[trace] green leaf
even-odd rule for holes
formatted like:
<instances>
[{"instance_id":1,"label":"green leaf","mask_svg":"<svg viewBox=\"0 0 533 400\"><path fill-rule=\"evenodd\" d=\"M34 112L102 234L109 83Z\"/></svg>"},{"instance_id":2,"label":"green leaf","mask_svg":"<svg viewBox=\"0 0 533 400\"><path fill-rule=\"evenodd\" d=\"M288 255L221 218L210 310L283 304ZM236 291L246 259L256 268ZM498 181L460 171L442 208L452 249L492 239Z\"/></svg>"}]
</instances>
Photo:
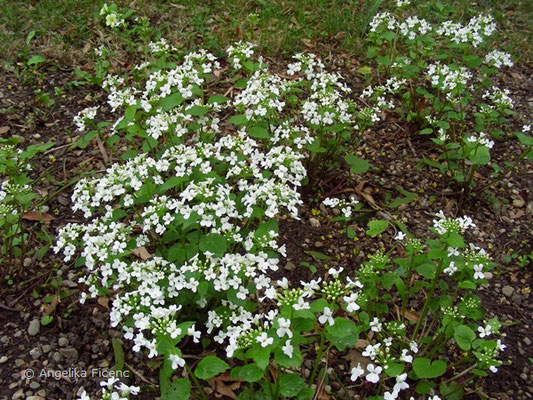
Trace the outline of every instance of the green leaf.
<instances>
[{"instance_id":1,"label":"green leaf","mask_svg":"<svg viewBox=\"0 0 533 400\"><path fill-rule=\"evenodd\" d=\"M355 173L356 174L362 174L366 172L370 168L370 164L366 160L362 159L361 158L351 154L349 154L344 157L344 159L350 167L351 171Z\"/></svg>"},{"instance_id":2,"label":"green leaf","mask_svg":"<svg viewBox=\"0 0 533 400\"><path fill-rule=\"evenodd\" d=\"M357 341L358 337L358 330L354 322L346 318L338 317L333 320L335 321L334 325L327 325L326 330L326 337L337 349L341 351L348 347L354 346Z\"/></svg>"},{"instance_id":3,"label":"green leaf","mask_svg":"<svg viewBox=\"0 0 533 400\"><path fill-rule=\"evenodd\" d=\"M418 195L402 189L398 190L406 197L399 197L397 198L388 205L389 208L396 208L400 206L400 205L407 204L417 199Z\"/></svg>"},{"instance_id":4,"label":"green leaf","mask_svg":"<svg viewBox=\"0 0 533 400\"><path fill-rule=\"evenodd\" d=\"M248 134L252 137L258 139L266 139L270 138L270 135L268 131L264 128L260 126L254 126L248 130Z\"/></svg>"},{"instance_id":5,"label":"green leaf","mask_svg":"<svg viewBox=\"0 0 533 400\"><path fill-rule=\"evenodd\" d=\"M44 326L45 326L51 323L53 319L53 316L49 316L43 316L40 321L41 325Z\"/></svg>"},{"instance_id":6,"label":"green leaf","mask_svg":"<svg viewBox=\"0 0 533 400\"><path fill-rule=\"evenodd\" d=\"M208 380L225 371L230 367L227 363L215 356L206 356L199 362L194 372L195 376L201 379Z\"/></svg>"},{"instance_id":7,"label":"green leaf","mask_svg":"<svg viewBox=\"0 0 533 400\"><path fill-rule=\"evenodd\" d=\"M30 57L28 61L27 62L28 65L38 65L46 61L46 58L40 55L35 55L31 57Z\"/></svg>"},{"instance_id":8,"label":"green leaf","mask_svg":"<svg viewBox=\"0 0 533 400\"><path fill-rule=\"evenodd\" d=\"M455 328L454 337L456 342L461 349L466 350L470 350L472 343L475 339L476 335L472 329L465 325L460 325Z\"/></svg>"},{"instance_id":9,"label":"green leaf","mask_svg":"<svg viewBox=\"0 0 533 400\"><path fill-rule=\"evenodd\" d=\"M172 400L179 399L188 400L191 394L191 384L189 380L185 378L181 378L174 381L163 391L162 396L162 400Z\"/></svg>"},{"instance_id":10,"label":"green leaf","mask_svg":"<svg viewBox=\"0 0 533 400\"><path fill-rule=\"evenodd\" d=\"M457 233L453 232L451 232L446 239L447 244L452 247L455 248L461 248L465 246L464 241L461 235Z\"/></svg>"},{"instance_id":11,"label":"green leaf","mask_svg":"<svg viewBox=\"0 0 533 400\"><path fill-rule=\"evenodd\" d=\"M474 149L474 151L470 154L469 159L474 165L487 165L490 160L490 154L489 149L485 146L479 146Z\"/></svg>"},{"instance_id":12,"label":"green leaf","mask_svg":"<svg viewBox=\"0 0 533 400\"><path fill-rule=\"evenodd\" d=\"M432 379L438 377L444 374L446 371L447 366L445 361L440 360L436 360L432 362L427 358L424 357L420 358L416 358L413 362L412 366L415 373L420 379L425 379L423 378Z\"/></svg>"},{"instance_id":13,"label":"green leaf","mask_svg":"<svg viewBox=\"0 0 533 400\"><path fill-rule=\"evenodd\" d=\"M243 380L247 382L255 382L259 380L263 377L263 370L254 364L248 364L241 367L236 367L231 370L230 376L235 379L239 379Z\"/></svg>"},{"instance_id":14,"label":"green leaf","mask_svg":"<svg viewBox=\"0 0 533 400\"><path fill-rule=\"evenodd\" d=\"M167 111L173 108L182 103L184 99L183 98L179 92L178 92L171 94L161 101L161 110L163 111Z\"/></svg>"},{"instance_id":15,"label":"green leaf","mask_svg":"<svg viewBox=\"0 0 533 400\"><path fill-rule=\"evenodd\" d=\"M426 263L416 267L416 271L422 276L427 279L433 279L435 275L435 270L436 268L434 264Z\"/></svg>"},{"instance_id":16,"label":"green leaf","mask_svg":"<svg viewBox=\"0 0 533 400\"><path fill-rule=\"evenodd\" d=\"M464 289L469 289L474 290L477 288L476 284L471 281L468 281L467 280L459 282L459 288Z\"/></svg>"},{"instance_id":17,"label":"green leaf","mask_svg":"<svg viewBox=\"0 0 533 400\"><path fill-rule=\"evenodd\" d=\"M529 146L533 146L533 137L531 136L526 135L522 133L517 133L516 135L519 141L524 145Z\"/></svg>"},{"instance_id":18,"label":"green leaf","mask_svg":"<svg viewBox=\"0 0 533 400\"><path fill-rule=\"evenodd\" d=\"M224 103L228 101L228 98L224 96L220 95L212 95L208 100L208 104L212 104L216 103L219 104Z\"/></svg>"},{"instance_id":19,"label":"green leaf","mask_svg":"<svg viewBox=\"0 0 533 400\"><path fill-rule=\"evenodd\" d=\"M474 55L465 55L464 57L463 55L463 60L466 66L473 69L479 67L482 63L483 61L484 60Z\"/></svg>"},{"instance_id":20,"label":"green leaf","mask_svg":"<svg viewBox=\"0 0 533 400\"><path fill-rule=\"evenodd\" d=\"M332 258L320 252L318 252L310 250L307 250L303 252L313 257L316 261L321 260L326 260L326 261L331 259Z\"/></svg>"},{"instance_id":21,"label":"green leaf","mask_svg":"<svg viewBox=\"0 0 533 400\"><path fill-rule=\"evenodd\" d=\"M385 231L388 226L388 222L384 220L370 220L368 224L369 229L365 232L367 235L372 236L376 236L380 234L384 231Z\"/></svg>"},{"instance_id":22,"label":"green leaf","mask_svg":"<svg viewBox=\"0 0 533 400\"><path fill-rule=\"evenodd\" d=\"M422 130L418 134L425 135L433 133L433 129L430 128L426 128Z\"/></svg>"},{"instance_id":23,"label":"green leaf","mask_svg":"<svg viewBox=\"0 0 533 400\"><path fill-rule=\"evenodd\" d=\"M305 382L299 375L295 374L284 374L279 381L279 385L280 391L283 396L290 397L295 397L305 386Z\"/></svg>"},{"instance_id":24,"label":"green leaf","mask_svg":"<svg viewBox=\"0 0 533 400\"><path fill-rule=\"evenodd\" d=\"M21 158L25 160L29 160L33 158L36 154L43 152L54 146L55 142L50 142L45 144L39 145L32 145L26 148L20 155Z\"/></svg>"},{"instance_id":25,"label":"green leaf","mask_svg":"<svg viewBox=\"0 0 533 400\"><path fill-rule=\"evenodd\" d=\"M208 107L200 106L193 106L186 110L186 113L193 116L202 116L208 113L210 109Z\"/></svg>"},{"instance_id":26,"label":"green leaf","mask_svg":"<svg viewBox=\"0 0 533 400\"><path fill-rule=\"evenodd\" d=\"M120 157L122 160L126 160L136 157L138 153L138 151L134 149L130 149L123 153Z\"/></svg>"},{"instance_id":27,"label":"green leaf","mask_svg":"<svg viewBox=\"0 0 533 400\"><path fill-rule=\"evenodd\" d=\"M396 363L390 362L392 363L388 363L386 368L385 369L385 373L390 377L396 377L403 373L404 367L402 364Z\"/></svg>"},{"instance_id":28,"label":"green leaf","mask_svg":"<svg viewBox=\"0 0 533 400\"><path fill-rule=\"evenodd\" d=\"M220 235L216 234L211 234L204 236L200 239L199 246L200 250L205 252L209 252L213 254L218 257L220 257L223 255L227 248L226 238Z\"/></svg>"},{"instance_id":29,"label":"green leaf","mask_svg":"<svg viewBox=\"0 0 533 400\"><path fill-rule=\"evenodd\" d=\"M443 382L440 384L439 389L441 395L445 397L446 400L462 400L464 393L463 386L457 382L453 381L448 385Z\"/></svg>"},{"instance_id":30,"label":"green leaf","mask_svg":"<svg viewBox=\"0 0 533 400\"><path fill-rule=\"evenodd\" d=\"M372 71L371 67L367 66L365 66L358 69L357 68L357 73L364 75L367 75L372 73Z\"/></svg>"},{"instance_id":31,"label":"green leaf","mask_svg":"<svg viewBox=\"0 0 533 400\"><path fill-rule=\"evenodd\" d=\"M229 120L229 122L235 125L244 125L248 123L248 120L245 115L233 115Z\"/></svg>"},{"instance_id":32,"label":"green leaf","mask_svg":"<svg viewBox=\"0 0 533 400\"><path fill-rule=\"evenodd\" d=\"M115 363L112 369L116 371L122 371L124 368L125 358L123 349L121 343L117 338L113 338L112 341L112 346L114 354Z\"/></svg>"}]
</instances>

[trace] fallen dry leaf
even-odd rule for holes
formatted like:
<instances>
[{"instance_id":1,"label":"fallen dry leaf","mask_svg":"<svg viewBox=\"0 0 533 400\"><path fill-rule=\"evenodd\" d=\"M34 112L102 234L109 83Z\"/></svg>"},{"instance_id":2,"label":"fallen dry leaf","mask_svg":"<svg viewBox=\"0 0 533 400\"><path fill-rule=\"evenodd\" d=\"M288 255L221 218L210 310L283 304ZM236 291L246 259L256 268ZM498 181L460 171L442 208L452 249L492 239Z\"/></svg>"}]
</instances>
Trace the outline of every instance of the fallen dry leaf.
<instances>
[{"instance_id":1,"label":"fallen dry leaf","mask_svg":"<svg viewBox=\"0 0 533 400\"><path fill-rule=\"evenodd\" d=\"M44 213L35 211L31 211L23 214L22 218L30 221L34 221L49 222L55 219L54 217L47 213Z\"/></svg>"},{"instance_id":2,"label":"fallen dry leaf","mask_svg":"<svg viewBox=\"0 0 533 400\"><path fill-rule=\"evenodd\" d=\"M216 381L216 392L215 396L218 398L222 397L220 396L225 396L232 399L236 399L237 397L235 394L233 390L237 389L241 386L240 385L239 381L231 385L227 386L221 381Z\"/></svg>"},{"instance_id":3,"label":"fallen dry leaf","mask_svg":"<svg viewBox=\"0 0 533 400\"><path fill-rule=\"evenodd\" d=\"M1 127L0 128L0 134L4 134L8 132L10 128L9 126L3 126Z\"/></svg>"},{"instance_id":4,"label":"fallen dry leaf","mask_svg":"<svg viewBox=\"0 0 533 400\"><path fill-rule=\"evenodd\" d=\"M109 310L109 299L108 297L100 296L97 299L97 303L108 310Z\"/></svg>"},{"instance_id":5,"label":"fallen dry leaf","mask_svg":"<svg viewBox=\"0 0 533 400\"><path fill-rule=\"evenodd\" d=\"M142 259L142 260L146 260L152 257L152 256L147 250L145 247L140 247L132 250L132 254Z\"/></svg>"}]
</instances>

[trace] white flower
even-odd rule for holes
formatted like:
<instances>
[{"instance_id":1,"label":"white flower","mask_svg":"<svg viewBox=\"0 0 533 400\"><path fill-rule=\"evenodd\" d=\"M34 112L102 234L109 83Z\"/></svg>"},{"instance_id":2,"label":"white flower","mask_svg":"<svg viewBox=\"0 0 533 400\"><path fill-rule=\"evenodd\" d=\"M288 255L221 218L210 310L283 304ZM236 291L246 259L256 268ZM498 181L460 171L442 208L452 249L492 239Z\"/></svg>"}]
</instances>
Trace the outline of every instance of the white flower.
<instances>
[{"instance_id":1,"label":"white flower","mask_svg":"<svg viewBox=\"0 0 533 400\"><path fill-rule=\"evenodd\" d=\"M369 372L366 376L366 380L373 383L377 383L380 379L380 375L382 371L382 367L378 366L376 368L373 364L369 364L367 367L367 371Z\"/></svg>"},{"instance_id":2,"label":"white flower","mask_svg":"<svg viewBox=\"0 0 533 400\"><path fill-rule=\"evenodd\" d=\"M485 277L485 276L483 272L483 265L481 264L477 264L479 265L474 265L473 270L474 268L474 279L484 279Z\"/></svg>"},{"instance_id":3,"label":"white flower","mask_svg":"<svg viewBox=\"0 0 533 400\"><path fill-rule=\"evenodd\" d=\"M282 348L283 353L289 357L290 358L292 358L294 349L292 345L290 340L287 340Z\"/></svg>"},{"instance_id":4,"label":"white flower","mask_svg":"<svg viewBox=\"0 0 533 400\"><path fill-rule=\"evenodd\" d=\"M486 336L488 336L492 333L492 329L491 325L486 325L484 328L480 326L477 330L478 330L479 334L480 337L483 338Z\"/></svg>"},{"instance_id":5,"label":"white flower","mask_svg":"<svg viewBox=\"0 0 533 400\"><path fill-rule=\"evenodd\" d=\"M360 309L360 307L357 303L358 295L357 293L353 293L349 296L344 296L343 299L347 304L346 310L349 312L354 312Z\"/></svg>"},{"instance_id":6,"label":"white flower","mask_svg":"<svg viewBox=\"0 0 533 400\"><path fill-rule=\"evenodd\" d=\"M499 340L498 338L496 347L498 351L504 351L507 346L504 343L503 345L500 339Z\"/></svg>"},{"instance_id":7,"label":"white flower","mask_svg":"<svg viewBox=\"0 0 533 400\"><path fill-rule=\"evenodd\" d=\"M381 332L382 328L382 324L377 317L374 317L374 318L370 323L371 330L378 333L379 332Z\"/></svg>"},{"instance_id":8,"label":"white flower","mask_svg":"<svg viewBox=\"0 0 533 400\"><path fill-rule=\"evenodd\" d=\"M201 335L201 331L196 331L195 328L195 324L193 324L190 328L189 326L187 333L188 335L193 337L194 344L195 343L199 343L199 340Z\"/></svg>"},{"instance_id":9,"label":"white flower","mask_svg":"<svg viewBox=\"0 0 533 400\"><path fill-rule=\"evenodd\" d=\"M334 320L332 316L333 312L331 311L329 307L325 307L323 311L323 314L318 318L319 322L323 325L327 322L332 326L334 325Z\"/></svg>"},{"instance_id":10,"label":"white flower","mask_svg":"<svg viewBox=\"0 0 533 400\"><path fill-rule=\"evenodd\" d=\"M407 372L396 377L396 382L393 388L394 393L395 392L399 392L408 388L409 388L409 385L405 382L407 377Z\"/></svg>"},{"instance_id":11,"label":"white flower","mask_svg":"<svg viewBox=\"0 0 533 400\"><path fill-rule=\"evenodd\" d=\"M185 360L179 356L174 354L170 354L169 356L169 360L172 362L172 366L171 366L174 370L178 368L178 366L180 367L184 367L185 365Z\"/></svg>"},{"instance_id":12,"label":"white flower","mask_svg":"<svg viewBox=\"0 0 533 400\"><path fill-rule=\"evenodd\" d=\"M413 359L414 358L410 355L408 355L408 351L407 349L403 349L402 352L400 359L400 360L405 362L408 363L412 363Z\"/></svg>"},{"instance_id":13,"label":"white flower","mask_svg":"<svg viewBox=\"0 0 533 400\"><path fill-rule=\"evenodd\" d=\"M359 362L356 367L352 368L351 373L351 378L350 376L351 381L356 381L360 376L364 374L364 370L361 366Z\"/></svg>"},{"instance_id":14,"label":"white flower","mask_svg":"<svg viewBox=\"0 0 533 400\"><path fill-rule=\"evenodd\" d=\"M394 239L400 241L402 241L406 236L406 234L401 231L399 231L395 237Z\"/></svg>"},{"instance_id":15,"label":"white flower","mask_svg":"<svg viewBox=\"0 0 533 400\"><path fill-rule=\"evenodd\" d=\"M442 271L449 276L452 276L456 271L457 273L457 266L456 268L454 261L450 262L449 266Z\"/></svg>"},{"instance_id":16,"label":"white flower","mask_svg":"<svg viewBox=\"0 0 533 400\"><path fill-rule=\"evenodd\" d=\"M394 391L392 393L387 391L387 392L384 393L384 400L396 400L398 396L398 392Z\"/></svg>"},{"instance_id":17,"label":"white flower","mask_svg":"<svg viewBox=\"0 0 533 400\"><path fill-rule=\"evenodd\" d=\"M494 366L490 366L489 368L491 371L491 372L495 373L499 370Z\"/></svg>"},{"instance_id":18,"label":"white flower","mask_svg":"<svg viewBox=\"0 0 533 400\"><path fill-rule=\"evenodd\" d=\"M292 338L293 333L292 332L289 328L290 328L291 323L290 319L280 318L278 320L278 325L279 327L276 332L279 337L281 338L285 335L286 335L290 338Z\"/></svg>"},{"instance_id":19,"label":"white flower","mask_svg":"<svg viewBox=\"0 0 533 400\"><path fill-rule=\"evenodd\" d=\"M268 337L268 336L266 332L262 332L256 339L258 343L259 342L260 343L262 347L266 347L272 344L274 340L273 338Z\"/></svg>"}]
</instances>

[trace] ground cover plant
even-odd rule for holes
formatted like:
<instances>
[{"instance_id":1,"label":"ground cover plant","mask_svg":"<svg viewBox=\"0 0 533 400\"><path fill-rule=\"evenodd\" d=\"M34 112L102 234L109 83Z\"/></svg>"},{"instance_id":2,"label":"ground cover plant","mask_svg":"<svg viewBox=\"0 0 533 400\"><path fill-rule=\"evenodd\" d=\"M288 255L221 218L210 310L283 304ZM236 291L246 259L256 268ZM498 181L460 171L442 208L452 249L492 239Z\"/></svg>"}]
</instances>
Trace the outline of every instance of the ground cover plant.
<instances>
[{"instance_id":1,"label":"ground cover plant","mask_svg":"<svg viewBox=\"0 0 533 400\"><path fill-rule=\"evenodd\" d=\"M509 203L518 209L511 219L530 218L527 178L531 165L530 109L513 100L502 79L520 59L497 48L498 28L490 14L457 19L452 8L437 2L375 2L364 2L364 17L357 24L360 61L336 65L306 49L284 60L274 60L263 51L272 38L262 31L262 18L279 14L274 4L261 4L263 14L247 14L240 41L222 45L215 33L207 45L188 45L163 37L133 5L104 3L89 7L108 40L92 49L93 67L72 68L68 85L45 87L47 58L35 55L10 70L28 85L38 85L31 114L46 130L58 107L70 113L66 131L44 141L39 137L2 139L1 186L2 271L8 297L0 305L8 314L20 311L17 301L30 292L38 309L26 333L31 336L50 329L73 331L57 340L57 352L48 350L57 369L68 368L80 351L92 354L76 368L112 367L122 378L84 379L82 386L39 389L46 380L34 381L26 395L39 398L288 399L439 399L488 398L494 380L530 379L524 371L530 366L514 329L529 329L521 313L516 324L491 298L492 283L510 271L521 278L522 288L494 286L497 292L528 309L531 224L512 230L510 240L520 253L500 244L479 209ZM414 163L402 165L404 173L419 172L410 192L387 178L387 167L379 160L391 146L377 135L390 121L403 132L392 139L415 155ZM74 325L91 311L96 316L80 324L82 332L95 323L108 338L97 345L86 332L87 347L75 347ZM49 370L45 347L41 343L28 352L34 360L27 364L21 355L14 364L29 371ZM23 397L33 375L22 372L6 378L15 398ZM421 200L424 217L415 222L406 217L406 209ZM13 345L0 360L3 365L15 355ZM44 267L49 259L49 266L31 276L32 262ZM124 54L136 55L126 64L116 64ZM513 177L524 177L519 187L511 184ZM522 357L509 364L516 348ZM53 243L48 232L52 223L56 236ZM428 193L437 188L443 191L440 197Z\"/></svg>"}]
</instances>

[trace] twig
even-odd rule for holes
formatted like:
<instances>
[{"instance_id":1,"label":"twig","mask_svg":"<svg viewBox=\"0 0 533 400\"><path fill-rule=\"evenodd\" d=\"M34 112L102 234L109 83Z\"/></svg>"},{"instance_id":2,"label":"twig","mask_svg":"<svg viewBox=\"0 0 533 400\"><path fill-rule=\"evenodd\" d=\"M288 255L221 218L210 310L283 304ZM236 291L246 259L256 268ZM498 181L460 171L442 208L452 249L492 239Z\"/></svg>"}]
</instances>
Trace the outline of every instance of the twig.
<instances>
[{"instance_id":1,"label":"twig","mask_svg":"<svg viewBox=\"0 0 533 400\"><path fill-rule=\"evenodd\" d=\"M147 379L139 372L132 367L129 363L125 362L124 364L137 376L144 382L150 385L155 388L159 386L158 385L152 382Z\"/></svg>"}]
</instances>

